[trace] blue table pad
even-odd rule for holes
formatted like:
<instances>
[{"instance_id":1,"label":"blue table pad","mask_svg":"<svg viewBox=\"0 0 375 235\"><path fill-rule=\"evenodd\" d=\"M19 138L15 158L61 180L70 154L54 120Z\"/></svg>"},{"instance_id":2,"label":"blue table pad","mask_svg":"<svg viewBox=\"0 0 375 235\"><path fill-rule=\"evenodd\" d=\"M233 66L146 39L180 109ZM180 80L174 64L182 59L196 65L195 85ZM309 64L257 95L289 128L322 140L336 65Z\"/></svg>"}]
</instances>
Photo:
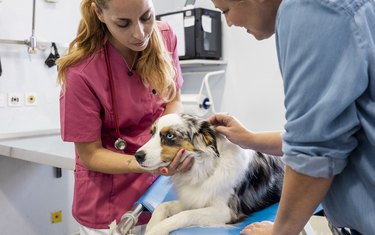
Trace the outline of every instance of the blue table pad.
<instances>
[{"instance_id":1,"label":"blue table pad","mask_svg":"<svg viewBox=\"0 0 375 235\"><path fill-rule=\"evenodd\" d=\"M239 223L222 227L192 227L179 229L171 233L173 235L191 235L195 234L214 235L238 235L243 228L250 224L254 222L258 222L266 220L274 222L279 204L279 202L270 206L259 211L253 213L246 218L246 219ZM154 208L162 202L174 200L177 198L176 194L173 190L172 185L169 181L169 177L164 176L160 176L153 184L148 190L138 201L138 203L141 203L145 208L151 212L153 212ZM315 212L319 212L323 209L320 205Z\"/></svg>"}]
</instances>

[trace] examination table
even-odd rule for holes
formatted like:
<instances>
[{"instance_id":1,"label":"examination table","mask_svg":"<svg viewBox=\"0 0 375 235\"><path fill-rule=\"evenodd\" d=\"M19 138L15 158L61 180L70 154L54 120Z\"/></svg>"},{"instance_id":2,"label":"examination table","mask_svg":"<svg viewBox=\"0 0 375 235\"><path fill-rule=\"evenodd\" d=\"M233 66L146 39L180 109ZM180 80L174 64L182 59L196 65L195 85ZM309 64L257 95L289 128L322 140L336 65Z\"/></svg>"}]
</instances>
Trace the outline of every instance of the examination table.
<instances>
[{"instance_id":1,"label":"examination table","mask_svg":"<svg viewBox=\"0 0 375 235\"><path fill-rule=\"evenodd\" d=\"M177 197L172 187L172 185L169 181L169 177L163 176L159 176L158 178L148 190L135 204L132 210L127 212L123 215L118 227L121 234L126 235L135 224L139 215L143 210L147 210L153 212L156 206L160 204L161 202L175 200ZM253 213L243 221L232 226L220 227L192 227L179 229L172 232L171 235L191 235L195 234L204 235L239 235L240 231L250 223L263 221L265 220L274 221L278 207L278 203L261 210ZM302 234L310 235L314 234L309 224L308 224ZM315 212L319 212L323 209L319 206Z\"/></svg>"}]
</instances>

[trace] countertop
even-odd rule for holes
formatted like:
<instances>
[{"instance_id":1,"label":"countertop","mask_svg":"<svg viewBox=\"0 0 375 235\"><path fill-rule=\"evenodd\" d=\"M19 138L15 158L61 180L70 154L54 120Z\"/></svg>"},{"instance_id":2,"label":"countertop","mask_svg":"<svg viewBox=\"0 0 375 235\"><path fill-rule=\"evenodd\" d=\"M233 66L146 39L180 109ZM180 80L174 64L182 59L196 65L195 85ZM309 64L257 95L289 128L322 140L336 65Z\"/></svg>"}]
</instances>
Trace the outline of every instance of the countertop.
<instances>
[{"instance_id":1,"label":"countertop","mask_svg":"<svg viewBox=\"0 0 375 235\"><path fill-rule=\"evenodd\" d=\"M0 157L7 157L25 160L28 161L70 170L74 170L75 162L75 155L74 144L62 141L59 131L47 131L36 133L28 133L17 135L0 135Z\"/></svg>"}]
</instances>

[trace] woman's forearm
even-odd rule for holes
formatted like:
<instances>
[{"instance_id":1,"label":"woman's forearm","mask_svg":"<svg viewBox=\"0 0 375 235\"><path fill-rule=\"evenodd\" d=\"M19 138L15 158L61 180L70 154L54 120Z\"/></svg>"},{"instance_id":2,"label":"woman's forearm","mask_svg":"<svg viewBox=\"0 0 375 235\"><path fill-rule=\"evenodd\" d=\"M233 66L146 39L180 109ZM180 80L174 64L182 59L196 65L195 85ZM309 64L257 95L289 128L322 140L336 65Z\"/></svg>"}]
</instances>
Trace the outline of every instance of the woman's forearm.
<instances>
[{"instance_id":1,"label":"woman's forearm","mask_svg":"<svg viewBox=\"0 0 375 235\"><path fill-rule=\"evenodd\" d=\"M96 142L82 143L75 143L76 148L83 164L90 170L105 173L111 174L132 173L141 173L146 172L141 169L134 156L132 155L122 154L111 151L107 149L103 148L100 141L94 141Z\"/></svg>"},{"instance_id":2,"label":"woman's forearm","mask_svg":"<svg viewBox=\"0 0 375 235\"><path fill-rule=\"evenodd\" d=\"M133 155L121 154L103 148L96 151L91 157L89 163L90 170L111 174L134 173L144 173L145 171L141 169L134 156Z\"/></svg>"}]
</instances>

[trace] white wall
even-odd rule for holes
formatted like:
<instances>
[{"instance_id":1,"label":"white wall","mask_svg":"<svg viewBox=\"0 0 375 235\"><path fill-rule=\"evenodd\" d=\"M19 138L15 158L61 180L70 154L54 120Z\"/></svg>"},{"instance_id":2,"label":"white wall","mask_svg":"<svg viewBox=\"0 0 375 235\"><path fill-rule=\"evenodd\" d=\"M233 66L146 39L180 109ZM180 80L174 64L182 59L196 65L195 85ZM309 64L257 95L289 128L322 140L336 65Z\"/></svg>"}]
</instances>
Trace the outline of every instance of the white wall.
<instances>
[{"instance_id":1,"label":"white wall","mask_svg":"<svg viewBox=\"0 0 375 235\"><path fill-rule=\"evenodd\" d=\"M73 179L73 172L64 170L61 178L54 178L54 168L24 161L0 156L0 234L6 235L21 234L40 235L44 234L55 235L68 235L77 232L77 225L71 214ZM56 67L50 68L44 65L44 61L50 52L50 47L45 51L40 51L35 55L28 55L26 46L0 44L0 54L3 71L0 81L0 106L2 105L1 99L6 99L7 93L17 93L21 95L30 92L37 94L37 106L10 107L6 105L0 108L0 134L59 128L59 114L58 110L59 88L56 83ZM63 0L54 4L41 0L36 0L36 27L35 34L38 40L46 42L56 42L61 45L66 46L73 37L76 31L79 18L79 0ZM32 16L32 0L1 0L0 5L0 39L25 40L31 36ZM62 209L62 223L51 224L51 213Z\"/></svg>"},{"instance_id":2,"label":"white wall","mask_svg":"<svg viewBox=\"0 0 375 235\"><path fill-rule=\"evenodd\" d=\"M0 116L1 120L0 129L0 133L4 133L59 128L59 122L58 111L59 89L56 82L56 67L48 68L44 63L44 61L50 53L50 47L43 51L39 50L37 54L31 56L27 52L27 47L23 45L12 45L0 44L0 55L2 64L3 72L0 78L0 100L6 98L9 93L19 93L22 98L25 93L31 92L37 94L37 106L10 107L6 105L0 108ZM36 0L36 12L35 33L37 40L45 42L56 42L61 45L66 46L75 34L79 17L79 1L61 1L57 3L48 3L43 0ZM32 22L32 0L3 0L0 4L0 39L27 40L31 36Z\"/></svg>"},{"instance_id":3,"label":"white wall","mask_svg":"<svg viewBox=\"0 0 375 235\"><path fill-rule=\"evenodd\" d=\"M278 68L275 51L274 38L259 42L249 35L243 29L227 27L223 17L223 59L228 62L227 75L224 82L217 87L225 93L217 99L219 102L217 107L219 111L228 112L238 118L248 127L254 130L266 130L282 128L284 121L283 94L281 80ZM3 68L3 74L0 78L0 98L9 93L20 93L35 92L38 96L38 105L34 107L0 107L0 114L1 120L0 133L45 129L59 128L58 106L59 88L56 84L56 67L49 69L43 64L50 51L41 51L36 55L27 55L25 46L18 46L0 45L0 52ZM55 41L66 46L75 34L79 17L79 1L61 1L55 5L41 0L37 0L36 36L40 41ZM25 0L4 0L0 4L0 38L21 40L28 39L31 34L31 24L32 0L25 3ZM154 0L157 13L164 13L169 9L178 10L182 8L185 1L181 0ZM197 7L214 8L210 0L198 0Z\"/></svg>"}]
</instances>

